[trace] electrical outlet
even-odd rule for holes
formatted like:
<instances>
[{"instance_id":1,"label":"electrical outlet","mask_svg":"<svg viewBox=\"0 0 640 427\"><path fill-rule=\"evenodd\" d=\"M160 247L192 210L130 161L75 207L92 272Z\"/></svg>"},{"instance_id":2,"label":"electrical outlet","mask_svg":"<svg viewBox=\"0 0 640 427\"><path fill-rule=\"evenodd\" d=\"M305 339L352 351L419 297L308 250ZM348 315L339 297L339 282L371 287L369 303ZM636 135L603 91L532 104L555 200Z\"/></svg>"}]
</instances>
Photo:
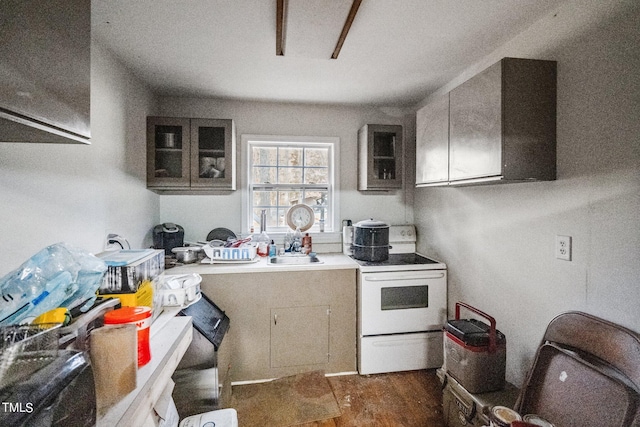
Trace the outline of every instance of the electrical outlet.
<instances>
[{"instance_id":1,"label":"electrical outlet","mask_svg":"<svg viewBox=\"0 0 640 427\"><path fill-rule=\"evenodd\" d=\"M555 254L556 258L562 260L571 261L571 250L572 250L571 246L572 241L571 236L567 236L557 235L556 238L555 250Z\"/></svg>"}]
</instances>

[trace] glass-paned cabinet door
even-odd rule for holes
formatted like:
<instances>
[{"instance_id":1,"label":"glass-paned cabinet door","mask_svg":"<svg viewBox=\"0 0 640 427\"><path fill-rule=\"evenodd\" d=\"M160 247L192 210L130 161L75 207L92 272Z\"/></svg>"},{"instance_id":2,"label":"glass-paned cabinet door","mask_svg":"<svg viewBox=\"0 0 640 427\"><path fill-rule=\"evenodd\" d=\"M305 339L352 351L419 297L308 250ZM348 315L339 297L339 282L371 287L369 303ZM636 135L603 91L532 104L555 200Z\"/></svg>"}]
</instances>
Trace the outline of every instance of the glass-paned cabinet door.
<instances>
[{"instance_id":1,"label":"glass-paned cabinet door","mask_svg":"<svg viewBox=\"0 0 640 427\"><path fill-rule=\"evenodd\" d=\"M377 132L373 131L373 170L375 178L382 180L394 180L397 174L396 165L396 153L395 149L396 141L396 132Z\"/></svg>"},{"instance_id":2,"label":"glass-paned cabinet door","mask_svg":"<svg viewBox=\"0 0 640 427\"><path fill-rule=\"evenodd\" d=\"M190 132L189 119L158 117L148 117L147 122L147 186L152 187L190 187L190 182Z\"/></svg>"},{"instance_id":3,"label":"glass-paned cabinet door","mask_svg":"<svg viewBox=\"0 0 640 427\"><path fill-rule=\"evenodd\" d=\"M192 147L191 156L191 187L202 187L235 190L235 128L232 120L218 119L191 119L191 126Z\"/></svg>"},{"instance_id":4,"label":"glass-paned cabinet door","mask_svg":"<svg viewBox=\"0 0 640 427\"><path fill-rule=\"evenodd\" d=\"M398 125L375 125L369 124L360 129L359 136L359 190L379 190L402 188L402 127Z\"/></svg>"}]
</instances>

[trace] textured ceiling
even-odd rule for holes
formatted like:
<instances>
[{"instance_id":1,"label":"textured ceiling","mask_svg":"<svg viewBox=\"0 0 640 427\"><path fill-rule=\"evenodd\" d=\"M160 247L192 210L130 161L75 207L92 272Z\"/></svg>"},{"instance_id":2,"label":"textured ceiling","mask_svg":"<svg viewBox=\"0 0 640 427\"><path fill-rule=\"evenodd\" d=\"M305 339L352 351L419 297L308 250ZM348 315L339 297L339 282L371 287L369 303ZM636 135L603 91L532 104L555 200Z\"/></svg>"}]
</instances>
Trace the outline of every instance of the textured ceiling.
<instances>
[{"instance_id":1,"label":"textured ceiling","mask_svg":"<svg viewBox=\"0 0 640 427\"><path fill-rule=\"evenodd\" d=\"M92 28L94 37L113 52L121 61L160 95L192 96L250 100L390 106L412 106L477 61L559 6L561 0L363 0L337 60L330 58L351 5L351 0L288 0L285 55L276 57L276 0L92 0Z\"/></svg>"}]
</instances>

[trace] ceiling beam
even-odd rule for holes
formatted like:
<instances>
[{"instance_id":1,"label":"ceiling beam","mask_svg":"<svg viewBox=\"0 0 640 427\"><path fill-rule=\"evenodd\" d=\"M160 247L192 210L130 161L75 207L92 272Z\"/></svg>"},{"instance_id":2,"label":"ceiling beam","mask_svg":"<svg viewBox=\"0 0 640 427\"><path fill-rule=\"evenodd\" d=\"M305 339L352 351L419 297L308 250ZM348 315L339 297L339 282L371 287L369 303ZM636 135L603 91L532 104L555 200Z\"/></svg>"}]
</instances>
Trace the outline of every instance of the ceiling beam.
<instances>
[{"instance_id":1,"label":"ceiling beam","mask_svg":"<svg viewBox=\"0 0 640 427\"><path fill-rule=\"evenodd\" d=\"M286 11L286 0L277 0L276 21L276 56L284 56L285 29Z\"/></svg>"},{"instance_id":2,"label":"ceiling beam","mask_svg":"<svg viewBox=\"0 0 640 427\"><path fill-rule=\"evenodd\" d=\"M330 59L337 59L343 44L346 38L352 24L355 18L357 12L362 0L353 0L353 2L350 10L340 35L333 53Z\"/></svg>"}]
</instances>

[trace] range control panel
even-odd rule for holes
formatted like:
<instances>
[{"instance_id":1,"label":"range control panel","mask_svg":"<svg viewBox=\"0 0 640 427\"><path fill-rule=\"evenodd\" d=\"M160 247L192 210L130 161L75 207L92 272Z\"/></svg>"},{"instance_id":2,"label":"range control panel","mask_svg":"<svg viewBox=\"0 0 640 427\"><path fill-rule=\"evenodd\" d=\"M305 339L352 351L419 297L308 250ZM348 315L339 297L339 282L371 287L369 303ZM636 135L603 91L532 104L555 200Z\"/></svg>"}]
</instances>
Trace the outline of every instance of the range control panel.
<instances>
[{"instance_id":1,"label":"range control panel","mask_svg":"<svg viewBox=\"0 0 640 427\"><path fill-rule=\"evenodd\" d=\"M414 225L391 225L389 228L389 243L392 244L395 242L398 243L411 243L416 241L416 230Z\"/></svg>"}]
</instances>

